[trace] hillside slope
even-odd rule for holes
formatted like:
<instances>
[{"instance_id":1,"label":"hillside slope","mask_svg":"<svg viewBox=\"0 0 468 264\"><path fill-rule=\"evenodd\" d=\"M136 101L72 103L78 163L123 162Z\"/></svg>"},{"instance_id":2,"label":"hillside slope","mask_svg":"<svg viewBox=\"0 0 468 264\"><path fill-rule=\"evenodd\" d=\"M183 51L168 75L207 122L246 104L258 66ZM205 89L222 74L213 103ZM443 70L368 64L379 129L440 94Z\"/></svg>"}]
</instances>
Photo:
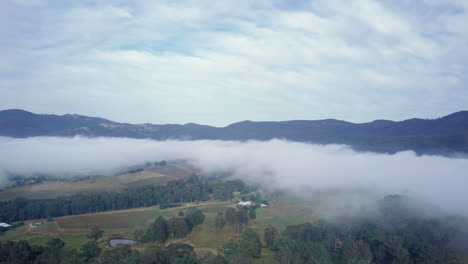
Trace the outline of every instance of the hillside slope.
<instances>
[{"instance_id":1,"label":"hillside slope","mask_svg":"<svg viewBox=\"0 0 468 264\"><path fill-rule=\"evenodd\" d=\"M100 118L77 115L40 115L21 110L5 110L0 112L0 136L5 136L19 138L39 136L73 136L78 135L94 137L100 136L111 137L147 138L159 140L172 139L194 140L199 139L241 140L268 140L274 138L278 138L302 142L309 142L319 144L347 144L360 151L369 151L389 153L406 150L413 150L420 154L451 154L457 152L468 153L468 111L461 111L436 119L411 119L397 122L385 120L378 120L367 123L352 123L344 121L331 119L319 120L300 120L276 122L259 122L245 121L232 124L225 127L215 127L190 123L185 125L169 124L162 125L150 124L133 124L119 123Z\"/></svg>"}]
</instances>

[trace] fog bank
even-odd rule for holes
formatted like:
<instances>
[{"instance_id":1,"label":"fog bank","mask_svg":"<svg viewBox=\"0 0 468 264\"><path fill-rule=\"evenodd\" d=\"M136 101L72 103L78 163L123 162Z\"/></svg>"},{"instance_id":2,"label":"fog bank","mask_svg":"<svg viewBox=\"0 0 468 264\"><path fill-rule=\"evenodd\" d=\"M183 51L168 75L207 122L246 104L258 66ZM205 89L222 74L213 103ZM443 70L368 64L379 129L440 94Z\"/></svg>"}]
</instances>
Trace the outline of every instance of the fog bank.
<instances>
[{"instance_id":1,"label":"fog bank","mask_svg":"<svg viewBox=\"0 0 468 264\"><path fill-rule=\"evenodd\" d=\"M66 177L70 175L89 173L108 174L117 168L139 164L150 161L184 159L207 173L219 171L233 171L237 176L259 181L268 186L301 189L305 187L320 189L336 188L341 189L356 189L369 190L383 195L390 194L406 194L434 204L448 210L466 214L465 204L468 200L467 183L468 159L454 159L436 156L417 156L411 151L398 153L393 155L355 152L346 146L338 145L323 146L279 140L238 142L232 141L161 141L118 138L88 138L78 137L72 138L42 137L19 139L0 137L0 182L6 182L6 172L22 174L45 173Z\"/></svg>"}]
</instances>

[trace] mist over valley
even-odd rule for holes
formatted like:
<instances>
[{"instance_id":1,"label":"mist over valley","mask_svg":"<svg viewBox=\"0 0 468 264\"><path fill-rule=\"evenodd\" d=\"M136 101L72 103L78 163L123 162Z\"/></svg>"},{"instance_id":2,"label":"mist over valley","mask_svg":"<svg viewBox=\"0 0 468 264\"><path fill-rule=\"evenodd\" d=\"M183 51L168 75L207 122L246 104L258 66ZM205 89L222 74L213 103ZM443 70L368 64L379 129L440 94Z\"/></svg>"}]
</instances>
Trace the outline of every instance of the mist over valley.
<instances>
[{"instance_id":1,"label":"mist over valley","mask_svg":"<svg viewBox=\"0 0 468 264\"><path fill-rule=\"evenodd\" d=\"M159 0L102 0L98 1L0 0L0 264L468 264L468 33L468 0L389 1L383 0L245 0L241 1Z\"/></svg>"}]
</instances>

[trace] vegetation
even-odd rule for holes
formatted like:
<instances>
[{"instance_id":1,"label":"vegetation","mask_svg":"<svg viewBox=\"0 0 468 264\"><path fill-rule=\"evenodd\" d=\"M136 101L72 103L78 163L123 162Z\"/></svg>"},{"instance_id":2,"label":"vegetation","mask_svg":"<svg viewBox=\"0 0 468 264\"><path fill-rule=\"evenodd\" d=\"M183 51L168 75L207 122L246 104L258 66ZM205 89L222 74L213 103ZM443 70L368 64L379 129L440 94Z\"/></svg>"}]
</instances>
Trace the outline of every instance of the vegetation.
<instances>
[{"instance_id":1,"label":"vegetation","mask_svg":"<svg viewBox=\"0 0 468 264\"><path fill-rule=\"evenodd\" d=\"M420 217L407 211L402 197L387 197L381 201L380 208L382 215L388 216L384 218L373 217L353 219L333 223L324 221L320 221L315 224L307 223L287 226L280 237L274 227L269 226L264 230L266 246L275 251L275 258L278 263L331 263L340 264L361 263L398 264L466 263L465 257L467 252L464 246L468 238L466 234L456 234L454 227L444 220Z\"/></svg>"},{"instance_id":2,"label":"vegetation","mask_svg":"<svg viewBox=\"0 0 468 264\"><path fill-rule=\"evenodd\" d=\"M1 234L9 230L11 230L19 227L24 225L24 222L18 222L16 223L15 223L8 227L0 227L0 234Z\"/></svg>"},{"instance_id":3,"label":"vegetation","mask_svg":"<svg viewBox=\"0 0 468 264\"><path fill-rule=\"evenodd\" d=\"M163 243L167 241L169 237L176 238L183 238L191 232L195 226L203 223L205 216L201 210L197 208L190 208L185 216L181 216L173 217L168 220L161 216L160 216L151 224L147 230L145 235L141 237L140 241L145 242L149 241Z\"/></svg>"},{"instance_id":4,"label":"vegetation","mask_svg":"<svg viewBox=\"0 0 468 264\"><path fill-rule=\"evenodd\" d=\"M262 246L261 244L259 235L254 231L250 228L247 228L242 234L242 238L240 242L239 243L239 250L242 255L246 257L253 258L259 258L261 255L261 250Z\"/></svg>"},{"instance_id":5,"label":"vegetation","mask_svg":"<svg viewBox=\"0 0 468 264\"><path fill-rule=\"evenodd\" d=\"M92 227L90 232L87 236L87 237L96 241L97 240L102 237L102 236L104 232L104 231L95 226L96 227Z\"/></svg>"},{"instance_id":6,"label":"vegetation","mask_svg":"<svg viewBox=\"0 0 468 264\"><path fill-rule=\"evenodd\" d=\"M159 204L163 208L171 207L167 205L178 203L200 201L205 201L211 198L224 200L232 198L233 191L246 191L247 187L244 182L238 180L226 181L204 180L193 174L189 179L168 182L166 186L148 186L129 189L119 192L110 192L97 194L83 195L79 194L68 197L62 197L54 199L34 200L18 199L11 201L0 202L0 219L10 222L69 215L92 213L114 210L150 206Z\"/></svg>"},{"instance_id":7,"label":"vegetation","mask_svg":"<svg viewBox=\"0 0 468 264\"><path fill-rule=\"evenodd\" d=\"M463 230L468 230L467 219L451 216L434 218L428 217L407 204L405 197L395 195L386 197L378 203L378 214L336 219L332 222L321 220L313 214L316 204L282 195L272 199L269 208L246 208L223 202L211 200L197 204L162 210L156 207L140 208L86 215L59 217L36 228L28 230L26 225L6 232L2 237L11 241L0 242L0 263L209 263L320 263L353 264L375 263L384 264L451 264L466 263L468 236ZM206 193L209 200L222 190L231 190L230 198L233 192L241 190L240 196L245 200L258 201L262 199L262 195L239 181L202 180L196 177L182 181L177 181L164 186L168 194L176 197L193 186L192 193ZM109 238L132 236L141 243L109 249L107 242Z\"/></svg>"},{"instance_id":8,"label":"vegetation","mask_svg":"<svg viewBox=\"0 0 468 264\"><path fill-rule=\"evenodd\" d=\"M48 264L71 264L100 263L129 263L154 264L152 263L165 264L175 263L182 264L201 263L197 256L195 255L193 247L187 244L179 243L172 244L166 247L161 246L149 247L141 252L130 248L129 246L121 246L114 249L106 250L101 249L95 241L91 241L85 244L78 250L70 250L65 247L65 242L59 239L55 238L48 241L47 245L43 246L32 246L26 241L21 241L15 242L9 241L4 243L0 243L0 263L31 264L47 263ZM212 262L213 264L218 262Z\"/></svg>"},{"instance_id":9,"label":"vegetation","mask_svg":"<svg viewBox=\"0 0 468 264\"><path fill-rule=\"evenodd\" d=\"M60 228L67 230L78 230L89 229L93 227L97 226L108 229L129 228L130 224L126 218L118 215L94 214L88 215L82 215L61 217L56 219L56 221Z\"/></svg>"},{"instance_id":10,"label":"vegetation","mask_svg":"<svg viewBox=\"0 0 468 264\"><path fill-rule=\"evenodd\" d=\"M279 237L279 233L277 229L271 225L269 225L265 228L264 233L264 239L266 248L268 248L272 250L277 250L276 242Z\"/></svg>"},{"instance_id":11,"label":"vegetation","mask_svg":"<svg viewBox=\"0 0 468 264\"><path fill-rule=\"evenodd\" d=\"M156 241L162 243L166 242L169 236L168 222L161 216L159 216L150 226L147 230L145 236L141 239L139 240L148 241Z\"/></svg>"},{"instance_id":12,"label":"vegetation","mask_svg":"<svg viewBox=\"0 0 468 264\"><path fill-rule=\"evenodd\" d=\"M215 223L216 231L218 231L222 229L225 225L226 222L225 221L224 216L222 212L218 212L216 217L215 219Z\"/></svg>"},{"instance_id":13,"label":"vegetation","mask_svg":"<svg viewBox=\"0 0 468 264\"><path fill-rule=\"evenodd\" d=\"M306 121L265 122L243 122L221 128L206 126L200 126L194 127L190 124L178 126L176 130L173 125L162 125L156 130L151 126L144 128L139 125L126 124L106 121L119 126L117 130L110 127L101 126L103 119L83 116L77 117L46 115L39 115L21 110L5 110L0 112L0 135L19 138L33 136L44 136L83 135L83 130L79 128L86 127L86 136L105 136L139 138L150 138L158 140L175 139L184 139L265 140L280 138L293 141L310 142L316 144L343 144L351 146L357 150L387 153L393 153L410 149L419 154L437 154L448 155L456 153L468 153L468 142L466 138L468 128L465 124L468 117L468 111L461 111L433 120L416 118L398 122L374 122L359 124L336 120ZM23 124L18 126L11 124Z\"/></svg>"},{"instance_id":14,"label":"vegetation","mask_svg":"<svg viewBox=\"0 0 468 264\"><path fill-rule=\"evenodd\" d=\"M225 221L233 227L236 233L240 234L242 232L243 226L247 225L249 217L248 216L247 209L243 208L238 208L228 207L225 212Z\"/></svg>"},{"instance_id":15,"label":"vegetation","mask_svg":"<svg viewBox=\"0 0 468 264\"><path fill-rule=\"evenodd\" d=\"M71 178L61 177L60 178L55 175L44 175L28 177L24 176L17 176L10 178L4 189L0 185L0 201L4 201L13 200L17 198L34 199L50 199L65 196L69 196L80 193L87 194L109 192L119 192L129 188L143 187L149 185L163 185L172 180L178 180L190 177L194 171L192 167L184 163L172 162L170 165L164 166L143 167L139 169L131 167L118 172L116 176L109 177L105 176L75 176ZM17 184L12 184L20 180L22 181Z\"/></svg>"}]
</instances>

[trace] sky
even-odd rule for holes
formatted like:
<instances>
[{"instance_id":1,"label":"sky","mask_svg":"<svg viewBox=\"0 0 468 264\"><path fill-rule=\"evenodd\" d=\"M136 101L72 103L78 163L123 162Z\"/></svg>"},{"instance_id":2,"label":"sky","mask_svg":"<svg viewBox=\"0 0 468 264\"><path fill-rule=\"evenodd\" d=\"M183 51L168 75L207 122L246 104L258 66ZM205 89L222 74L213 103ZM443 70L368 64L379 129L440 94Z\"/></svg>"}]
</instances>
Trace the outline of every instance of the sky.
<instances>
[{"instance_id":1,"label":"sky","mask_svg":"<svg viewBox=\"0 0 468 264\"><path fill-rule=\"evenodd\" d=\"M72 113L102 117L121 122L140 123L183 123L192 122L221 126L243 120L280 120L333 118L356 122L364 122L380 119L402 120L414 117L434 118L468 108L468 29L468 0L314 0L310 1L254 0L233 1L155 0L114 1L68 0L1 0L0 8L0 109L20 108L38 113L63 114Z\"/></svg>"}]
</instances>

